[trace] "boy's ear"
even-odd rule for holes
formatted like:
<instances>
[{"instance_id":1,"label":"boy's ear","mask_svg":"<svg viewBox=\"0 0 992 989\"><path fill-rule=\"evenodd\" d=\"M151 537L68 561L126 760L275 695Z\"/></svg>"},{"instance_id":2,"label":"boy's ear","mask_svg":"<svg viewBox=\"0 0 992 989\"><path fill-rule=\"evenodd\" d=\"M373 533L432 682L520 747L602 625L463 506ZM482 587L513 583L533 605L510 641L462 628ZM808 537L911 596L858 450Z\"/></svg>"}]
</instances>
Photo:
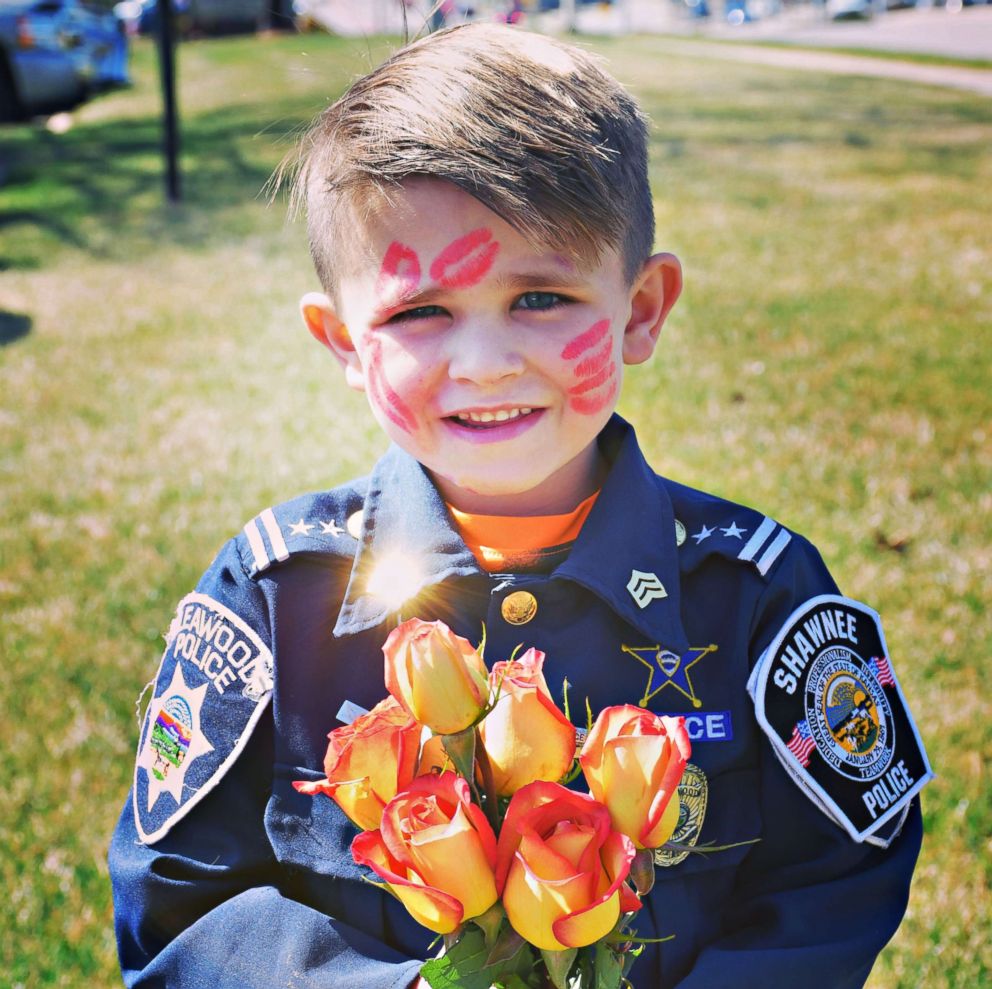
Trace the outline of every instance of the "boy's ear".
<instances>
[{"instance_id":1,"label":"boy's ear","mask_svg":"<svg viewBox=\"0 0 992 989\"><path fill-rule=\"evenodd\" d=\"M623 344L623 359L625 364L639 364L649 359L655 348L663 323L680 295L682 287L682 272L680 263L674 255L667 253L658 253L647 260L631 288L631 314L625 330Z\"/></svg>"},{"instance_id":2,"label":"boy's ear","mask_svg":"<svg viewBox=\"0 0 992 989\"><path fill-rule=\"evenodd\" d=\"M304 295L300 302L300 309L303 320L308 330L315 339L330 350L344 370L347 384L356 390L364 391L364 377L359 356L346 326L337 315L328 296L322 293L311 292Z\"/></svg>"}]
</instances>

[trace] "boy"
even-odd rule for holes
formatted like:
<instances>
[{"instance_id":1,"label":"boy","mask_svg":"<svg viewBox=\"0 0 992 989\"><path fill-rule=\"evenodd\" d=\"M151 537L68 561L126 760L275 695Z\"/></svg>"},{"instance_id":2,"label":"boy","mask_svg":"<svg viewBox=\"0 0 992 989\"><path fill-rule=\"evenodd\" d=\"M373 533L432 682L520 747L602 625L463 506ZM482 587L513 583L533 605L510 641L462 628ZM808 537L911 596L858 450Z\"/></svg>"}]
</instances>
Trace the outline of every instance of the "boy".
<instances>
[{"instance_id":1,"label":"boy","mask_svg":"<svg viewBox=\"0 0 992 989\"><path fill-rule=\"evenodd\" d=\"M685 843L759 842L701 856L659 852L656 886L636 920L639 936L675 938L647 948L631 972L637 987L860 986L902 916L922 835L916 795L930 773L893 675L874 612L842 597L812 546L762 514L656 477L642 458L632 429L614 414L623 366L648 360L681 287L681 267L671 254L651 254L654 233L643 120L631 98L589 56L569 46L505 28L477 26L442 32L400 51L325 111L303 143L298 189L306 205L310 245L323 289L301 301L306 328L330 351L394 445L366 479L263 511L227 544L174 619L139 745L133 790L110 849L120 955L128 985L398 987L413 985L431 939L394 900L366 882L348 852L354 829L332 801L296 793L292 781L319 778L327 731L384 697L381 645L401 615L441 620L474 641L485 623L489 659L506 658L519 642L547 651L545 674L554 691L563 680L595 711L624 702L686 717L694 745L678 835Z\"/></svg>"}]
</instances>

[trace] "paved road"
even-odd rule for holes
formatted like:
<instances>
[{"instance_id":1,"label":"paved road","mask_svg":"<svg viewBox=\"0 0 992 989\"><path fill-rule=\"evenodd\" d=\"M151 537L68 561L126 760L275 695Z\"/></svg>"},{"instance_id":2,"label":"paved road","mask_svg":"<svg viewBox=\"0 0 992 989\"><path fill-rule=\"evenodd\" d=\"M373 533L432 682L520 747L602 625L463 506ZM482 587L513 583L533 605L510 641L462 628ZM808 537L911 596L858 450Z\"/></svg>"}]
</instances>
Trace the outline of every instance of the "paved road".
<instances>
[{"instance_id":1,"label":"paved road","mask_svg":"<svg viewBox=\"0 0 992 989\"><path fill-rule=\"evenodd\" d=\"M968 6L956 11L938 7L893 11L860 22L829 22L813 4L803 4L776 16L734 27L718 16L702 20L679 17L673 0L625 0L612 9L580 6L577 25L584 32L606 34L625 30L668 35L658 39L659 50L701 57L744 61L795 69L882 77L967 90L992 97L992 69L931 65L865 56L761 46L758 42L780 42L798 46L863 48L884 51L922 53L992 61L992 6ZM348 0L311 0L329 27L341 33L359 35L401 28L396 0L370 0L366 4ZM561 14L546 14L534 19L534 28L553 30L562 28ZM409 9L411 31L418 32L420 21L415 1ZM732 45L707 43L707 39L736 42ZM713 9L722 9L722 0L710 0ZM693 40L679 41L678 35L691 36ZM429 0L420 0L425 10Z\"/></svg>"}]
</instances>

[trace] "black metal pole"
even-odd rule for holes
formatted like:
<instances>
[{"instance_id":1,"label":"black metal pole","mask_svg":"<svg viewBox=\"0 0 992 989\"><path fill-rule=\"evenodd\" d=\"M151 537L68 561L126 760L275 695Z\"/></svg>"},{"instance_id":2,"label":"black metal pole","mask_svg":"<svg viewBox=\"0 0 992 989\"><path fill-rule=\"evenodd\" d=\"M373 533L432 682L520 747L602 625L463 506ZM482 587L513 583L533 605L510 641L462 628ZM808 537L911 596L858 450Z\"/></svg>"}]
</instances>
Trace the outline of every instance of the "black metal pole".
<instances>
[{"instance_id":1,"label":"black metal pole","mask_svg":"<svg viewBox=\"0 0 992 989\"><path fill-rule=\"evenodd\" d=\"M163 94L164 120L164 150L166 161L166 195L169 202L174 203L180 201L180 180L178 160L179 138L175 89L174 52L174 24L172 4L171 0L159 0L157 7L159 19L158 34L160 71Z\"/></svg>"}]
</instances>

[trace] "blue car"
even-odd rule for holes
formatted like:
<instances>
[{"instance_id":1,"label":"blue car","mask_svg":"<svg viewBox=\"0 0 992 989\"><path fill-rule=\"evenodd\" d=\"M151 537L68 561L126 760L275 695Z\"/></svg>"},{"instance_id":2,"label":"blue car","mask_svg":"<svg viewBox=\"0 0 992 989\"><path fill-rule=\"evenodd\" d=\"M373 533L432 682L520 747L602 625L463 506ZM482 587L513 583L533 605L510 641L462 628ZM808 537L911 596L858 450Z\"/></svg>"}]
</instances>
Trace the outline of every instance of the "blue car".
<instances>
[{"instance_id":1,"label":"blue car","mask_svg":"<svg viewBox=\"0 0 992 989\"><path fill-rule=\"evenodd\" d=\"M34 115L70 109L102 89L128 83L128 41L121 23L114 15L79 0L0 0L0 121L20 120Z\"/></svg>"}]
</instances>

